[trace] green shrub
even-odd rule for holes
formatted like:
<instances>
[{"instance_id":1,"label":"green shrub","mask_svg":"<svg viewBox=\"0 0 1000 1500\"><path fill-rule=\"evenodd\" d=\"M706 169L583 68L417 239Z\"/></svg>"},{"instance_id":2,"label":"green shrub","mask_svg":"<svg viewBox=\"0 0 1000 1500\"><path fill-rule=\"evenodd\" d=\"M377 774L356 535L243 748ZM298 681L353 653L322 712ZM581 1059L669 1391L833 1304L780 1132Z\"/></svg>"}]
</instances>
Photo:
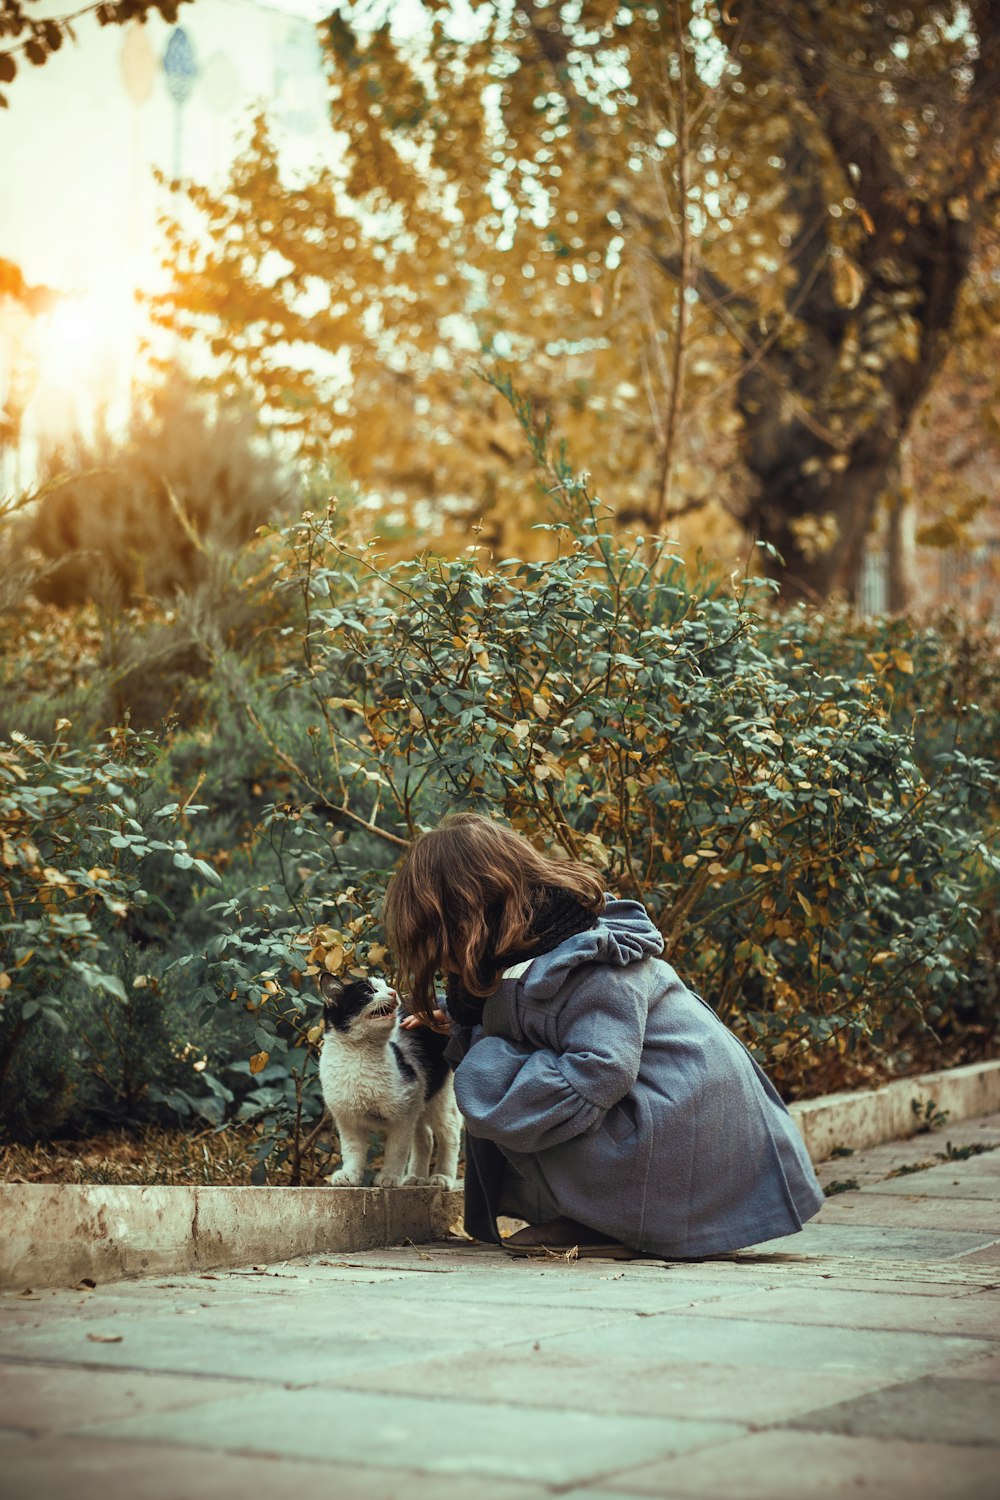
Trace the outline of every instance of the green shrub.
<instances>
[{"instance_id":1,"label":"green shrub","mask_svg":"<svg viewBox=\"0 0 1000 1500\"><path fill-rule=\"evenodd\" d=\"M145 1089L136 1071L154 1066L141 1055L168 1020L158 1003L147 1004L139 983L141 958L128 927L137 911L160 900L141 883L152 861L166 862L187 881L219 883L215 869L193 853L181 831L196 808L175 802L153 808L149 800L150 766L158 751L152 738L120 728L89 750L73 749L60 735L67 725L60 721L55 742L43 745L16 733L0 750L0 1130L36 1129L41 1118L54 1125L115 1107L127 1114Z\"/></svg>"},{"instance_id":2,"label":"green shrub","mask_svg":"<svg viewBox=\"0 0 1000 1500\"><path fill-rule=\"evenodd\" d=\"M902 676L911 675L891 626L856 628L845 614L773 610L766 585L744 578L734 592L687 576L681 562L646 544L615 542L591 513L576 530L562 529L563 555L550 562L427 559L382 570L370 551L349 555L328 517L307 517L289 532L283 586L306 602L302 661L284 672L276 691L311 694L313 721L296 752L273 745L298 784L299 802L270 809L263 831L279 855L280 881L229 902L208 975L253 1021L254 1068L270 1069L307 1046L319 1015L311 984L320 968L377 964L384 959L375 919L383 886L406 839L458 806L497 812L550 849L598 863L616 892L643 900L662 930L672 962L765 1061L788 1095L842 1081L862 1046L890 1053L901 1033L941 1022L961 995L976 961L979 906L997 880L998 863L985 844L983 819L996 788L996 768L954 743L920 769L912 725L898 711L883 663L863 660L880 643Z\"/></svg>"}]
</instances>

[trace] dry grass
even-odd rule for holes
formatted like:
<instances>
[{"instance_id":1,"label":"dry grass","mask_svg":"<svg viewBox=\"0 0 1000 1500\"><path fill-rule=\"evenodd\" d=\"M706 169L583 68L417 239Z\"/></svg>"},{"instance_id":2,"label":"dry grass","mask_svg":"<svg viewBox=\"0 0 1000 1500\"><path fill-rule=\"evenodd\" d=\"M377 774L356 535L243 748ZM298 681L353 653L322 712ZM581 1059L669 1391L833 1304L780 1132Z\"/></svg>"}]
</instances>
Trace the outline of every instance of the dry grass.
<instances>
[{"instance_id":1,"label":"dry grass","mask_svg":"<svg viewBox=\"0 0 1000 1500\"><path fill-rule=\"evenodd\" d=\"M133 1133L110 1132L82 1140L55 1141L38 1145L0 1145L0 1181L24 1183L70 1183L126 1185L192 1185L249 1186L259 1138L257 1130L233 1128L217 1134L212 1131L189 1134L149 1127ZM331 1168L329 1162L310 1155L303 1172L303 1185L319 1185ZM288 1174L287 1167L269 1175L269 1181L281 1186Z\"/></svg>"}]
</instances>

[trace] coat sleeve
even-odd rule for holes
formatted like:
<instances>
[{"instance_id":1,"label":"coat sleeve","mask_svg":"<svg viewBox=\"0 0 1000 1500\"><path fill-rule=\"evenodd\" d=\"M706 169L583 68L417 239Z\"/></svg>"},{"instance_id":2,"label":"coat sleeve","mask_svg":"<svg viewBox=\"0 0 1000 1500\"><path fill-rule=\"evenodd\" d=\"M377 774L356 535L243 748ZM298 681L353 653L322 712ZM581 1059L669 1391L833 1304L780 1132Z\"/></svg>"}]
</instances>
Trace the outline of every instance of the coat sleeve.
<instances>
[{"instance_id":1,"label":"coat sleeve","mask_svg":"<svg viewBox=\"0 0 1000 1500\"><path fill-rule=\"evenodd\" d=\"M479 1036L455 1072L455 1096L470 1133L518 1152L534 1153L554 1147L599 1125L610 1108L627 1094L638 1076L647 1010L643 988L602 966L581 981L562 1009L559 1020L560 1050L534 1049L498 1036Z\"/></svg>"}]
</instances>

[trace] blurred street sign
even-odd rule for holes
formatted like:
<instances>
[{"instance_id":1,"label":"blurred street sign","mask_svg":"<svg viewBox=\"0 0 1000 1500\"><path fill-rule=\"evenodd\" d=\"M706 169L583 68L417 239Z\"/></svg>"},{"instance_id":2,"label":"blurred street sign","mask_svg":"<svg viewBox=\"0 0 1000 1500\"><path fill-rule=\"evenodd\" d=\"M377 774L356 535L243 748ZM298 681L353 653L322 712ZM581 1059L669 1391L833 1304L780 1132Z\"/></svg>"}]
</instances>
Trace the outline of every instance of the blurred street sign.
<instances>
[{"instance_id":1,"label":"blurred street sign","mask_svg":"<svg viewBox=\"0 0 1000 1500\"><path fill-rule=\"evenodd\" d=\"M169 93L178 106L182 106L189 98L198 74L198 70L192 45L187 32L182 26L175 26L172 31L163 58L163 68Z\"/></svg>"},{"instance_id":2,"label":"blurred street sign","mask_svg":"<svg viewBox=\"0 0 1000 1500\"><path fill-rule=\"evenodd\" d=\"M132 22L126 30L120 53L120 65L126 91L133 104L137 107L147 102L153 93L156 71L156 59L149 41L147 27L137 22Z\"/></svg>"}]
</instances>

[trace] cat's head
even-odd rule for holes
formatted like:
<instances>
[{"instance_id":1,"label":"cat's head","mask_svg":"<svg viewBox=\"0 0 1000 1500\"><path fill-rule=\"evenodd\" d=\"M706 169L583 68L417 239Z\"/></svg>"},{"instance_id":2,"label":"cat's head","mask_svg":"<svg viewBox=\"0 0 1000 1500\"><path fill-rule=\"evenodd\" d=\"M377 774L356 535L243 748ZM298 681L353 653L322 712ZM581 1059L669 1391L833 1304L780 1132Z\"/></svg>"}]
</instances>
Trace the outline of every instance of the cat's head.
<instances>
[{"instance_id":1,"label":"cat's head","mask_svg":"<svg viewBox=\"0 0 1000 1500\"><path fill-rule=\"evenodd\" d=\"M332 1029L345 1036L359 1040L374 1040L387 1037L395 1022L399 1000L397 992L382 979L376 976L343 980L332 974L323 974L318 985L324 1001L324 1020L327 1031Z\"/></svg>"}]
</instances>

